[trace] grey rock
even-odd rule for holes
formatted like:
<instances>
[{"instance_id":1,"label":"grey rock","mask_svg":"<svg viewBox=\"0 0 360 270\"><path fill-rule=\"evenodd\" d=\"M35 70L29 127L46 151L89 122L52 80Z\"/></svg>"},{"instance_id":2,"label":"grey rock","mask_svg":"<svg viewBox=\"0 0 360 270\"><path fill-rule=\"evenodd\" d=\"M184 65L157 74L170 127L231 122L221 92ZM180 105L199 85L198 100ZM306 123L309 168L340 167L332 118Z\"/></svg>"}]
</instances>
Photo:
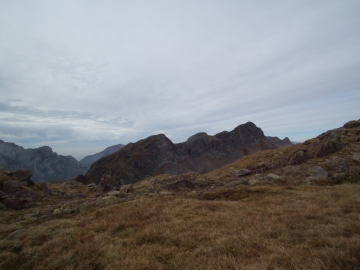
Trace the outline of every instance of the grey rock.
<instances>
[{"instance_id":1,"label":"grey rock","mask_svg":"<svg viewBox=\"0 0 360 270\"><path fill-rule=\"evenodd\" d=\"M97 185L94 183L90 183L92 184L88 184L86 187L87 190L92 191L96 191L97 189Z\"/></svg>"},{"instance_id":2,"label":"grey rock","mask_svg":"<svg viewBox=\"0 0 360 270\"><path fill-rule=\"evenodd\" d=\"M106 194L109 196L113 196L118 197L122 194L121 193L120 191L111 191Z\"/></svg>"},{"instance_id":3,"label":"grey rock","mask_svg":"<svg viewBox=\"0 0 360 270\"><path fill-rule=\"evenodd\" d=\"M107 197L103 197L102 199L106 204L110 204L116 201L117 199L117 197L113 196L105 196Z\"/></svg>"},{"instance_id":4,"label":"grey rock","mask_svg":"<svg viewBox=\"0 0 360 270\"><path fill-rule=\"evenodd\" d=\"M332 166L332 170L341 173L347 173L349 169L349 167L348 163L345 159L334 156L331 160L326 163Z\"/></svg>"},{"instance_id":5,"label":"grey rock","mask_svg":"<svg viewBox=\"0 0 360 270\"><path fill-rule=\"evenodd\" d=\"M307 171L307 175L309 176L311 180L323 180L327 178L328 176L328 172L323 168L319 166L311 168Z\"/></svg>"},{"instance_id":6,"label":"grey rock","mask_svg":"<svg viewBox=\"0 0 360 270\"><path fill-rule=\"evenodd\" d=\"M355 162L360 162L360 153L355 153L357 154L352 155L352 160L357 161Z\"/></svg>"},{"instance_id":7,"label":"grey rock","mask_svg":"<svg viewBox=\"0 0 360 270\"><path fill-rule=\"evenodd\" d=\"M273 180L283 180L283 178L278 175L274 174L268 174L267 177L268 179Z\"/></svg>"},{"instance_id":8,"label":"grey rock","mask_svg":"<svg viewBox=\"0 0 360 270\"><path fill-rule=\"evenodd\" d=\"M134 190L134 189L132 184L127 184L129 185L123 185L120 187L120 191L124 193L128 193Z\"/></svg>"},{"instance_id":9,"label":"grey rock","mask_svg":"<svg viewBox=\"0 0 360 270\"><path fill-rule=\"evenodd\" d=\"M235 176L244 176L249 175L253 172L251 170L245 169L238 169L240 170L235 170L234 173Z\"/></svg>"}]
</instances>

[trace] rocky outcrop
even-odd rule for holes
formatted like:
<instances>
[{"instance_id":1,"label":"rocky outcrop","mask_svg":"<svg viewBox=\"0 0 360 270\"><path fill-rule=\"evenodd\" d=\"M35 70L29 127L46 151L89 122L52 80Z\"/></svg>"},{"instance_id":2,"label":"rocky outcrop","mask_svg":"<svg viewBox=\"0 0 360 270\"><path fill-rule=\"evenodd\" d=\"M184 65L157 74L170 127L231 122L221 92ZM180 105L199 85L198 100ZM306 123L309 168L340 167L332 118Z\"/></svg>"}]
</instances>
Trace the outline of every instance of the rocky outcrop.
<instances>
[{"instance_id":1,"label":"rocky outcrop","mask_svg":"<svg viewBox=\"0 0 360 270\"><path fill-rule=\"evenodd\" d=\"M46 146L34 149L26 149L13 143L7 143L1 140L0 141L0 166L2 166L9 170L17 170L21 168L29 169L32 173L32 181L38 182L56 180L63 180L72 178L80 174L85 174L87 170L87 166L80 164L73 156L63 156L53 152L50 147Z\"/></svg>"},{"instance_id":2,"label":"rocky outcrop","mask_svg":"<svg viewBox=\"0 0 360 270\"><path fill-rule=\"evenodd\" d=\"M34 206L38 201L42 200L49 195L49 190L45 183L36 184L29 178L33 175L29 170L25 169L21 169L14 172L8 171L1 167L0 170L0 202L5 208L3 209L11 209L16 210L24 208L28 208Z\"/></svg>"},{"instance_id":3,"label":"rocky outcrop","mask_svg":"<svg viewBox=\"0 0 360 270\"><path fill-rule=\"evenodd\" d=\"M149 176L153 176L166 173L171 174L180 174L192 171L197 172L206 172L221 167L234 161L244 156L255 152L259 150L272 149L278 148L266 139L261 129L251 122L236 127L232 132L224 131L213 136L208 135L205 133L199 133L192 136L185 142L177 144L173 144L165 135L161 134L152 136L134 143L129 144L117 152L101 159L92 164L86 176L87 181L98 183L104 174L109 174L117 181L122 184L134 183Z\"/></svg>"},{"instance_id":4,"label":"rocky outcrop","mask_svg":"<svg viewBox=\"0 0 360 270\"><path fill-rule=\"evenodd\" d=\"M107 174L103 175L97 187L97 196L100 196L110 191L120 190L119 189L120 187L118 183L109 175L105 175Z\"/></svg>"},{"instance_id":5,"label":"rocky outcrop","mask_svg":"<svg viewBox=\"0 0 360 270\"><path fill-rule=\"evenodd\" d=\"M282 140L277 137L266 136L266 139L273 144L279 148L285 147L288 146L293 145L293 144L288 137L286 137Z\"/></svg>"},{"instance_id":6,"label":"rocky outcrop","mask_svg":"<svg viewBox=\"0 0 360 270\"><path fill-rule=\"evenodd\" d=\"M89 166L93 163L101 158L109 155L114 153L118 151L124 147L124 145L120 144L116 145L115 145L108 147L104 150L98 153L91 155L89 155L80 160L79 162L84 165Z\"/></svg>"}]
</instances>

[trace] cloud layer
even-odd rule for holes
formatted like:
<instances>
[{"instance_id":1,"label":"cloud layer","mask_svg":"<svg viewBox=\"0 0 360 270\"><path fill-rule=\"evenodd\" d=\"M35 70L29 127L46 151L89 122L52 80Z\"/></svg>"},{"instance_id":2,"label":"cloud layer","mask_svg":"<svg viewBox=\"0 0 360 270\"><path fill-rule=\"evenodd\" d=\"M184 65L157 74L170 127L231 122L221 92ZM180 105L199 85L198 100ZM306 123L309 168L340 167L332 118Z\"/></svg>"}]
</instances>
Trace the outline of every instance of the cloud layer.
<instances>
[{"instance_id":1,"label":"cloud layer","mask_svg":"<svg viewBox=\"0 0 360 270\"><path fill-rule=\"evenodd\" d=\"M4 1L0 3L0 138L30 147L49 145L60 154L71 154L78 158L97 152L112 144L133 142L153 134L164 133L175 142L183 141L196 132L204 131L211 134L230 129L251 120L263 129L266 135L286 137L299 141L315 136L324 131L340 126L347 121L359 118L360 75L360 19L357 13L360 8L359 1L272 1L268 3L263 1L182 1L178 3L166 1L39 1Z\"/></svg>"}]
</instances>

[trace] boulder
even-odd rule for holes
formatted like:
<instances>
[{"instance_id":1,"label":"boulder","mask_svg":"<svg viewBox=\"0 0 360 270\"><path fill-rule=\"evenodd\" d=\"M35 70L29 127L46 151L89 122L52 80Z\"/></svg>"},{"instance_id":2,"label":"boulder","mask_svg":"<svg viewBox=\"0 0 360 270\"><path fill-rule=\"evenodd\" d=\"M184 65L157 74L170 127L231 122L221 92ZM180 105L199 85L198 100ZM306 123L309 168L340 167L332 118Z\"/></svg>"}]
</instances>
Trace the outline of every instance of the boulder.
<instances>
[{"instance_id":1,"label":"boulder","mask_svg":"<svg viewBox=\"0 0 360 270\"><path fill-rule=\"evenodd\" d=\"M348 173L349 169L349 167L348 163L345 159L334 156L330 161L327 161L327 164L331 166L333 171L335 171L341 173Z\"/></svg>"},{"instance_id":2,"label":"boulder","mask_svg":"<svg viewBox=\"0 0 360 270\"><path fill-rule=\"evenodd\" d=\"M118 190L120 187L120 185L109 175L106 174L102 176L102 177L97 188L97 194L98 196L108 192L111 191Z\"/></svg>"},{"instance_id":3,"label":"boulder","mask_svg":"<svg viewBox=\"0 0 360 270\"><path fill-rule=\"evenodd\" d=\"M355 162L360 162L360 153L357 153L352 156L352 160L357 161Z\"/></svg>"},{"instance_id":4,"label":"boulder","mask_svg":"<svg viewBox=\"0 0 360 270\"><path fill-rule=\"evenodd\" d=\"M238 169L240 170L235 170L234 173L235 176L244 176L249 175L253 172L251 170L247 169Z\"/></svg>"},{"instance_id":5,"label":"boulder","mask_svg":"<svg viewBox=\"0 0 360 270\"><path fill-rule=\"evenodd\" d=\"M107 196L102 199L106 204L110 204L117 200L117 197L113 196Z\"/></svg>"},{"instance_id":6,"label":"boulder","mask_svg":"<svg viewBox=\"0 0 360 270\"><path fill-rule=\"evenodd\" d=\"M134 189L132 184L127 184L129 185L123 185L120 187L120 191L123 193L128 193L134 190Z\"/></svg>"},{"instance_id":7,"label":"boulder","mask_svg":"<svg viewBox=\"0 0 360 270\"><path fill-rule=\"evenodd\" d=\"M328 172L323 168L319 166L311 168L307 171L308 179L311 180L323 180L327 178L328 176Z\"/></svg>"},{"instance_id":8,"label":"boulder","mask_svg":"<svg viewBox=\"0 0 360 270\"><path fill-rule=\"evenodd\" d=\"M94 183L90 183L92 184L88 184L86 187L87 190L92 191L96 191L97 187L98 186Z\"/></svg>"}]
</instances>

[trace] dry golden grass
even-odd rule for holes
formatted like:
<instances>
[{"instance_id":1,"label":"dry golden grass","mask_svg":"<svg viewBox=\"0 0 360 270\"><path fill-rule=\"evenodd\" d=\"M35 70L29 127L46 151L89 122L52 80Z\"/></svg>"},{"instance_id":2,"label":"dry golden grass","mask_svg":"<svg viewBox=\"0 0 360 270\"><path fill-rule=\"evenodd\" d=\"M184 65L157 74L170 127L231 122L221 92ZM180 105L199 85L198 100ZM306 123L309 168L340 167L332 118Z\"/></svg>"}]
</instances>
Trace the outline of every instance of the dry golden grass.
<instances>
[{"instance_id":1,"label":"dry golden grass","mask_svg":"<svg viewBox=\"0 0 360 270\"><path fill-rule=\"evenodd\" d=\"M345 184L331 187L259 187L237 188L227 200L213 200L213 201L167 197L160 197L149 199L141 199L84 212L76 216L64 216L38 224L15 223L17 212L3 212L0 227L0 269L360 269L360 185ZM17 239L11 240L4 239L10 232L21 228L27 231Z\"/></svg>"}]
</instances>

